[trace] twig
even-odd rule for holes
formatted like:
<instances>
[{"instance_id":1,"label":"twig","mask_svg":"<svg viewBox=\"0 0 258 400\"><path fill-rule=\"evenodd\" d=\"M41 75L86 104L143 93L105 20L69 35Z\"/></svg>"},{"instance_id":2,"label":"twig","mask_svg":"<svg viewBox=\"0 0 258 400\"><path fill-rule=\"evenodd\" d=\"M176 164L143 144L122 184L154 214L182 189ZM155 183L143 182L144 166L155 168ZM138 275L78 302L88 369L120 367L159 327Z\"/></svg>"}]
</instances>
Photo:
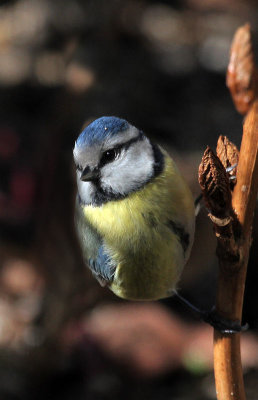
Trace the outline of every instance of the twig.
<instances>
[{"instance_id":1,"label":"twig","mask_svg":"<svg viewBox=\"0 0 258 400\"><path fill-rule=\"evenodd\" d=\"M232 206L240 226L240 233L236 227L234 231L239 255L239 261L228 264L220 253L219 258L220 271L218 283L216 307L218 314L228 319L241 321L246 272L248 261L251 241L252 223L258 186L258 158L257 154L258 140L258 103L256 100L249 112L244 125L244 129L237 171L237 183L233 191ZM242 372L240 350L240 334L230 335L223 334L215 330L214 333L214 364L217 393L217 398L221 400L229 399L238 400L244 400L245 396Z\"/></svg>"},{"instance_id":2,"label":"twig","mask_svg":"<svg viewBox=\"0 0 258 400\"><path fill-rule=\"evenodd\" d=\"M243 113L248 112L245 122L236 176L237 180L232 195L232 204L229 192L230 185L223 172L221 167L231 165L237 156L237 149L226 138L220 137L218 142L217 153L220 159L208 148L204 155L199 172L199 178L206 204L210 210L210 216L213 222L218 242L217 251L219 262L219 275L217 291L216 308L218 314L224 319L241 322L246 272L251 241L252 222L258 187L258 158L257 154L258 142L258 104L256 92L255 77L256 72L253 59L249 25L245 25L238 30L233 41L227 82L231 91L232 96L238 110ZM214 365L217 395L218 400L244 400L245 396L240 351L240 334L230 335L214 330Z\"/></svg>"}]
</instances>

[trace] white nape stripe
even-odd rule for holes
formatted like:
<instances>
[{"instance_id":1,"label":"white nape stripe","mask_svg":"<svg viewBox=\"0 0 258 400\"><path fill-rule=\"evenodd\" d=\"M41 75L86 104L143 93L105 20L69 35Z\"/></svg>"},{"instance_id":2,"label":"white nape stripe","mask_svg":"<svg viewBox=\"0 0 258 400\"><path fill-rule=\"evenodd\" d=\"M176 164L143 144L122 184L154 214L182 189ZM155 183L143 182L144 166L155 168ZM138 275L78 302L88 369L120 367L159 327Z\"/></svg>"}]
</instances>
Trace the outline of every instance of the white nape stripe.
<instances>
[{"instance_id":1,"label":"white nape stripe","mask_svg":"<svg viewBox=\"0 0 258 400\"><path fill-rule=\"evenodd\" d=\"M118 134L113 136L109 136L104 140L103 145L102 147L103 151L117 147L119 147L125 144L131 140L138 137L140 133L140 132L137 128L131 125L130 125L128 129Z\"/></svg>"}]
</instances>

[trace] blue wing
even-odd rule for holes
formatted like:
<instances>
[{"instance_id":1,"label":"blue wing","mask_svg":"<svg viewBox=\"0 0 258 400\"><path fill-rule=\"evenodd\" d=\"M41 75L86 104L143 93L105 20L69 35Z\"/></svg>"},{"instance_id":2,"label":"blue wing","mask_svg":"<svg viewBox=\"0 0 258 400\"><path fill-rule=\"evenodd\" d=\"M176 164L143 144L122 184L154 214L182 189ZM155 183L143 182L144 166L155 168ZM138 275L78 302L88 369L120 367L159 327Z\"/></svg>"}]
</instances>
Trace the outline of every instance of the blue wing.
<instances>
[{"instance_id":1,"label":"blue wing","mask_svg":"<svg viewBox=\"0 0 258 400\"><path fill-rule=\"evenodd\" d=\"M102 244L99 248L96 259L90 258L89 258L88 262L89 266L92 271L92 272L96 278L102 286L105 286L113 280L114 273L116 268L114 264L112 264L112 261L110 257L105 250L103 245Z\"/></svg>"},{"instance_id":2,"label":"blue wing","mask_svg":"<svg viewBox=\"0 0 258 400\"><path fill-rule=\"evenodd\" d=\"M82 253L86 263L87 263L93 274L102 286L104 286L111 282L113 279L116 267L109 254L107 249L104 245L103 239L98 233L91 225L85 216L83 212L82 207L79 203L79 199L77 197L75 218L76 220L76 227L78 238L80 242Z\"/></svg>"}]
</instances>

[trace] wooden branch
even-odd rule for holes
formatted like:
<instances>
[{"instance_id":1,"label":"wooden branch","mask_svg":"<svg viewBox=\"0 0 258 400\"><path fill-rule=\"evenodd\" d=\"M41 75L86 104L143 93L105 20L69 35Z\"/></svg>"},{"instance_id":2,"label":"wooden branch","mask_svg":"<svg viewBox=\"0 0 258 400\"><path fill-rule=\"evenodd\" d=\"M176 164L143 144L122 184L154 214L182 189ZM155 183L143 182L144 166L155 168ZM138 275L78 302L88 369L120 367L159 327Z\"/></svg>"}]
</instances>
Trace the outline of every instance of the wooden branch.
<instances>
[{"instance_id":1,"label":"wooden branch","mask_svg":"<svg viewBox=\"0 0 258 400\"><path fill-rule=\"evenodd\" d=\"M238 262L231 262L230 267L224 259L229 257L219 257L219 278L218 283L216 307L218 314L227 319L236 320L241 321L245 282L246 273L249 255L249 250L251 242L252 223L258 187L258 159L257 155L258 139L258 103L256 100L249 112L244 125L244 129L237 171L237 183L233 191L232 206L239 224L240 232L237 226L234 230L239 257ZM221 400L229 399L240 400L245 400L244 386L241 363L240 348L240 334L230 335L223 334L215 330L214 333L214 365L217 394L217 398Z\"/></svg>"},{"instance_id":2,"label":"wooden branch","mask_svg":"<svg viewBox=\"0 0 258 400\"><path fill-rule=\"evenodd\" d=\"M199 180L206 204L210 211L210 216L213 223L218 242L217 251L219 262L219 274L216 303L216 310L219 316L224 319L241 323L245 280L251 240L252 223L258 188L258 104L256 88L256 70L254 65L249 24L237 30L232 46L227 82L237 109L243 113L248 112L245 122L236 176L236 184L233 190L232 199L230 194L230 185L221 169L222 164L226 167L233 164L238 156L237 148L224 137L219 138L217 149L218 158L209 148L205 153L199 171ZM244 400L245 396L240 351L240 333L234 334L227 334L214 330L214 365L217 396L218 400Z\"/></svg>"}]
</instances>

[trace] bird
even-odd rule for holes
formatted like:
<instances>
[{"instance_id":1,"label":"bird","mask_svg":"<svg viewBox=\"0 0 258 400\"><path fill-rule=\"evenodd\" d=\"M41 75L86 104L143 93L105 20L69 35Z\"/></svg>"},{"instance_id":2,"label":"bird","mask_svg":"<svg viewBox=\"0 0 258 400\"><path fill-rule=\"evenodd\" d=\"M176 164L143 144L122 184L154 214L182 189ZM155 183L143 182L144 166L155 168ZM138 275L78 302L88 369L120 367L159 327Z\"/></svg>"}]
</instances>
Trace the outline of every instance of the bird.
<instances>
[{"instance_id":1,"label":"bird","mask_svg":"<svg viewBox=\"0 0 258 400\"><path fill-rule=\"evenodd\" d=\"M75 142L73 156L76 169L77 191L75 211L75 226L85 262L101 285L109 287L114 294L126 300L156 300L172 296L175 292L183 269L189 257L194 239L195 223L195 207L192 193L173 160L163 148L151 140L139 129L124 119L112 116L104 116L95 120L83 129Z\"/></svg>"}]
</instances>

